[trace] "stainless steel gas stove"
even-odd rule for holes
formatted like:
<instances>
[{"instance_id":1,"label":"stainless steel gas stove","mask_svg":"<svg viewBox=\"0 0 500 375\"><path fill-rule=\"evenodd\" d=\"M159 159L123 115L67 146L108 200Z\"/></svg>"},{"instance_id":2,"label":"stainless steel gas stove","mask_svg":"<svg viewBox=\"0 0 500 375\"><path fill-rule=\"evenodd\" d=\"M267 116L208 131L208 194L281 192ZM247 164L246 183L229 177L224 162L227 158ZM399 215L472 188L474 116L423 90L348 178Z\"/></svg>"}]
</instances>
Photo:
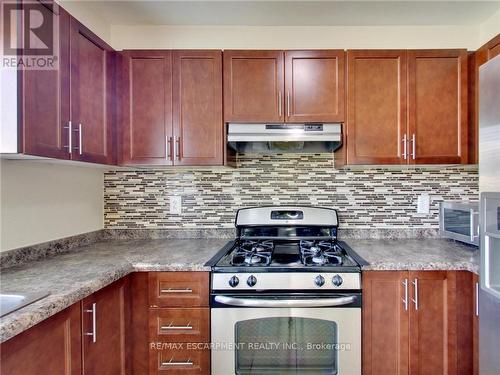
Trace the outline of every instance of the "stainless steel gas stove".
<instances>
[{"instance_id":1,"label":"stainless steel gas stove","mask_svg":"<svg viewBox=\"0 0 500 375\"><path fill-rule=\"evenodd\" d=\"M360 267L365 261L344 243L337 241L338 218L335 210L317 207L257 207L238 210L236 217L237 238L229 243L206 264L212 267L211 282L212 359L212 374L326 374L359 375L361 371L361 290Z\"/></svg>"}]
</instances>

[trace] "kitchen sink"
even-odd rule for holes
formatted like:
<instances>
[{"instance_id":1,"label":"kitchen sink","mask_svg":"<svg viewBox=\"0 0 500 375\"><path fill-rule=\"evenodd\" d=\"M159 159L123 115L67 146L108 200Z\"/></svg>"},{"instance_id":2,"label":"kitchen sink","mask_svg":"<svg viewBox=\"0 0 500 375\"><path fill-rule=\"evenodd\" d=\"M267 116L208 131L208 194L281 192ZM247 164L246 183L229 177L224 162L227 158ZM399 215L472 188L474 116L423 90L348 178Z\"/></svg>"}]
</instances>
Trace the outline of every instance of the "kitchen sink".
<instances>
[{"instance_id":1,"label":"kitchen sink","mask_svg":"<svg viewBox=\"0 0 500 375\"><path fill-rule=\"evenodd\" d=\"M17 310L41 299L49 295L49 293L43 292L38 293L31 293L27 294L17 293L0 293L0 317L2 317Z\"/></svg>"}]
</instances>

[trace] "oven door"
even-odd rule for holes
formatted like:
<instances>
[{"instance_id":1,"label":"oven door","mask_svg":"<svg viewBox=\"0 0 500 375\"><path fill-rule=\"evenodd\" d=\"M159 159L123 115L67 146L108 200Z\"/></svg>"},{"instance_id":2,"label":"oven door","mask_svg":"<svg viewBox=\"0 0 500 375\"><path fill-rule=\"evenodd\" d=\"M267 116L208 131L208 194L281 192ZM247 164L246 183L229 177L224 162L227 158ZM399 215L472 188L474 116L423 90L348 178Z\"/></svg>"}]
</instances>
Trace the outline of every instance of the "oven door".
<instances>
[{"instance_id":1,"label":"oven door","mask_svg":"<svg viewBox=\"0 0 500 375\"><path fill-rule=\"evenodd\" d=\"M235 306L211 308L212 346L212 375L241 374L328 374L361 375L361 309L359 304L353 304L344 299L337 307L233 307ZM272 306L273 301L279 304L296 301L298 299L270 298L256 298L240 298L245 301L264 302L264 306ZM335 299L318 296L314 298L299 299L303 306L307 305L307 301L316 301L316 306L320 306L322 301ZM246 306L244 301L240 306ZM240 299L235 297L233 302Z\"/></svg>"}]
</instances>

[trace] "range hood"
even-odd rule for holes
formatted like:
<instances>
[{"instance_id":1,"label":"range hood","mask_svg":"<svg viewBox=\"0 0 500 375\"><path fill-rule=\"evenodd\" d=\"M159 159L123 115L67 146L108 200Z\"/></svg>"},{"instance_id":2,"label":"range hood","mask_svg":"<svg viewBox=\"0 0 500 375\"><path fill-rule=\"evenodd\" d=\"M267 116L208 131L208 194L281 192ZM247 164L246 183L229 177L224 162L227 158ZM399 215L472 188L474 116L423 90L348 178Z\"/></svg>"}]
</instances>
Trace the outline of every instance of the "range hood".
<instances>
[{"instance_id":1,"label":"range hood","mask_svg":"<svg viewBox=\"0 0 500 375\"><path fill-rule=\"evenodd\" d=\"M318 123L296 124L252 124L230 123L228 127L228 146L238 153L318 153L333 152L342 146L342 124L338 123Z\"/></svg>"}]
</instances>

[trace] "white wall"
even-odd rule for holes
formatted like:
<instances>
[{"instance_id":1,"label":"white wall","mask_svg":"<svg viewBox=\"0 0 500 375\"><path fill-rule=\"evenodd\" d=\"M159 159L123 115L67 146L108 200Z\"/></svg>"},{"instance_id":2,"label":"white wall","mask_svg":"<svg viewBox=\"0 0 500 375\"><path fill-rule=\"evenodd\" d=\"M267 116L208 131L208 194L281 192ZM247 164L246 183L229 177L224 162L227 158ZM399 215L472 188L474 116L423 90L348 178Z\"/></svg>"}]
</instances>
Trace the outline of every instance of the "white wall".
<instances>
[{"instance_id":1,"label":"white wall","mask_svg":"<svg viewBox=\"0 0 500 375\"><path fill-rule=\"evenodd\" d=\"M479 46L481 46L493 38L500 33L500 9L496 13L491 16L488 20L484 22L480 25Z\"/></svg>"},{"instance_id":2,"label":"white wall","mask_svg":"<svg viewBox=\"0 0 500 375\"><path fill-rule=\"evenodd\" d=\"M52 164L48 162L17 160L0 160L0 251L8 250L96 230L103 229L103 170L96 167L84 167L73 165Z\"/></svg>"},{"instance_id":3,"label":"white wall","mask_svg":"<svg viewBox=\"0 0 500 375\"><path fill-rule=\"evenodd\" d=\"M383 26L343 27L251 26L137 26L111 25L111 45L117 49L136 49L140 48L165 49L191 49L195 48L222 49L302 49L337 48L345 49L372 48L461 48L473 49L478 48L479 26Z\"/></svg>"},{"instance_id":4,"label":"white wall","mask_svg":"<svg viewBox=\"0 0 500 375\"><path fill-rule=\"evenodd\" d=\"M110 24L105 20L98 14L89 8L88 4L84 1L66 0L58 0L58 3L75 18L86 26L107 43L110 44L111 42L111 31Z\"/></svg>"}]
</instances>

